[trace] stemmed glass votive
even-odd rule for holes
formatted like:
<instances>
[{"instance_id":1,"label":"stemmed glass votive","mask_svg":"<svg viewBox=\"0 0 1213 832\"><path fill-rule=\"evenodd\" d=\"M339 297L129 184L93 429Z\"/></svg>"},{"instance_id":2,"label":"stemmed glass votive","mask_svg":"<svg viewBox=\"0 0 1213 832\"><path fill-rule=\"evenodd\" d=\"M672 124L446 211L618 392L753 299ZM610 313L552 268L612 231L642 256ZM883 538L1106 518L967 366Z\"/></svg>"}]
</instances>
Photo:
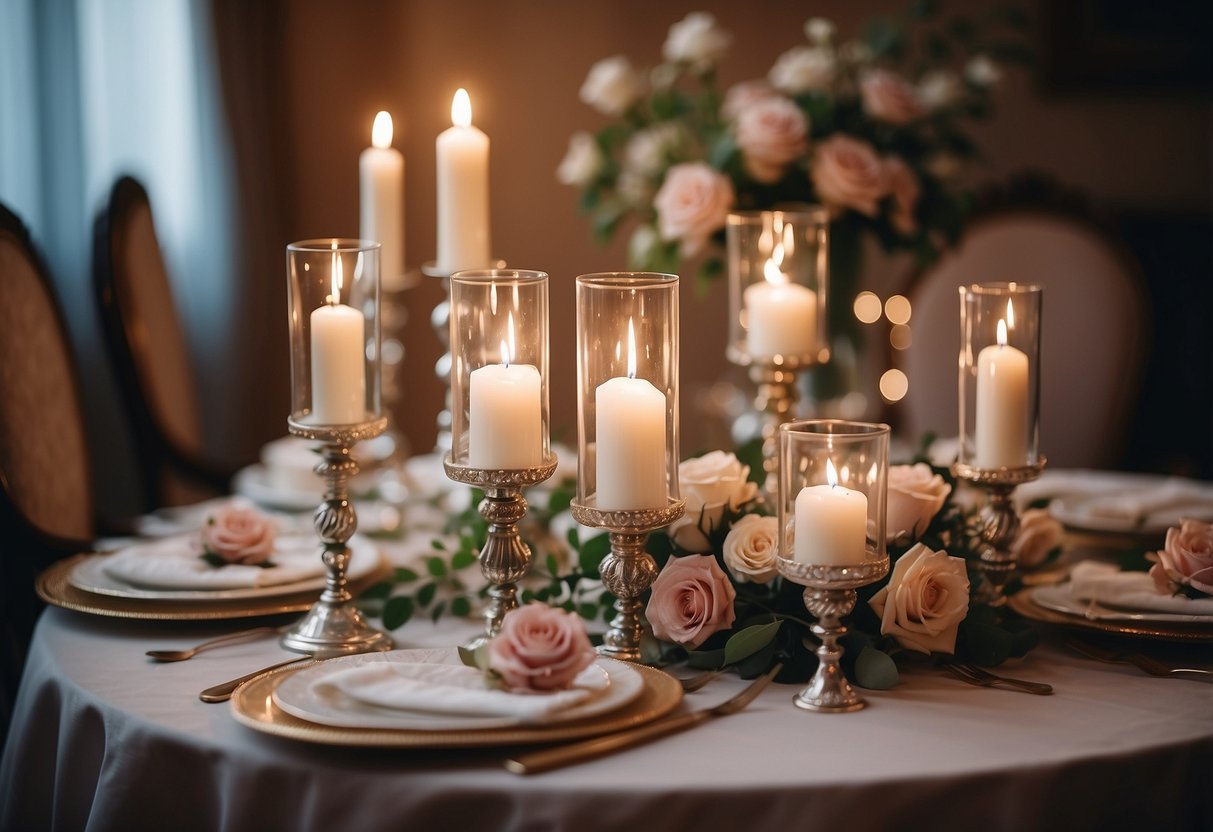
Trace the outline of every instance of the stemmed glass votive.
<instances>
[{"instance_id":1,"label":"stemmed glass votive","mask_svg":"<svg viewBox=\"0 0 1213 832\"><path fill-rule=\"evenodd\" d=\"M836 641L848 631L840 620L852 611L857 598L856 589L881 579L890 569L885 543L885 511L890 427L886 425L835 420L808 420L785 423L778 434L780 451L778 517L780 533L777 569L786 579L805 586L804 597L807 610L819 620L811 628L821 639L818 668L808 687L795 696L796 706L825 713L861 710L866 704L846 679L839 664L843 651Z\"/></svg>"}]
</instances>

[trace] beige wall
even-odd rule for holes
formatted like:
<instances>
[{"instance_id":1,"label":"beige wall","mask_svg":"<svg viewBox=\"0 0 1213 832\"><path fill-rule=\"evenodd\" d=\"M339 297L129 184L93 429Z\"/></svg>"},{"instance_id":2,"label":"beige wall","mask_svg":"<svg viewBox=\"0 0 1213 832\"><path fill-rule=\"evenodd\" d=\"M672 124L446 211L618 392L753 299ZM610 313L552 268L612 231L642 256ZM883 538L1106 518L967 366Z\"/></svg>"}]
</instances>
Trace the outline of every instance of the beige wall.
<instances>
[{"instance_id":1,"label":"beige wall","mask_svg":"<svg viewBox=\"0 0 1213 832\"><path fill-rule=\"evenodd\" d=\"M586 221L576 213L576 192L555 182L554 171L574 130L598 128L604 120L579 102L577 92L589 66L602 57L623 52L641 66L656 63L668 25L694 9L711 10L735 37L733 52L720 71L724 84L762 75L780 52L800 42L807 12L833 18L846 36L874 12L902 8L901 4L823 0L806 5L781 2L551 2L436 0L405 2L294 0L284 5L288 121L280 129L290 177L290 237L357 234L357 155L368 143L372 117L379 108L392 111L397 127L397 145L407 158L407 260L415 266L435 254L434 137L449 124L450 98L459 85L469 89L476 123L492 138L491 175L494 252L514 266L546 270L552 275L552 401L555 427L575 439L573 276L583 272L624 268L621 242L604 250L591 242ZM1028 77L1011 71L996 118L975 133L992 160L991 177L1027 167L1048 170L1115 207L1140 211L1210 211L1211 108L1207 98L1164 96L1041 97ZM416 449L429 449L434 437L433 420L444 391L431 370L440 350L427 318L442 294L438 283L425 281L409 296L408 403L399 419ZM687 285L682 300L684 404L692 390L724 372L724 286L702 300ZM684 409L684 451L703 443ZM887 270L871 269L870 282L891 281Z\"/></svg>"}]
</instances>

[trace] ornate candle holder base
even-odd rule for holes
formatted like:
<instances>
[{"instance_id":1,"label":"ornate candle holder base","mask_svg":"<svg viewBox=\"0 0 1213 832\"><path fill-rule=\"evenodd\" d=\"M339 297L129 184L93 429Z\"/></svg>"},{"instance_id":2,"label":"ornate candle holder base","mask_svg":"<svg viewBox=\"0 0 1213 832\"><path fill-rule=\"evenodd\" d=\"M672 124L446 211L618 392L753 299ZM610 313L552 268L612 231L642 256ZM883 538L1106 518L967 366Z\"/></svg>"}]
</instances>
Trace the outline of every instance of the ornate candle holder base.
<instances>
[{"instance_id":1,"label":"ornate candle holder base","mask_svg":"<svg viewBox=\"0 0 1213 832\"><path fill-rule=\"evenodd\" d=\"M853 610L857 597L856 589L880 579L889 571L889 560L887 556L851 566L835 566L808 564L780 557L775 559L779 573L792 582L806 586L804 597L806 608L818 621L811 628L823 642L816 652L820 663L808 687L794 696L794 704L803 709L831 713L843 713L863 709L867 704L855 691L842 672L839 662L843 652L836 641L848 631L840 620Z\"/></svg>"},{"instance_id":2,"label":"ornate candle holder base","mask_svg":"<svg viewBox=\"0 0 1213 832\"><path fill-rule=\"evenodd\" d=\"M281 644L287 649L321 658L390 649L393 645L389 636L371 626L353 604L347 585L346 571L350 555L347 542L357 529L356 514L348 493L348 482L359 470L350 453L351 445L381 435L388 425L385 417L352 425L318 426L288 418L288 427L291 434L322 442L322 460L314 470L326 480L326 499L314 511L314 526L325 548L322 558L326 568L326 583L320 598L297 624L282 637Z\"/></svg>"},{"instance_id":3,"label":"ornate candle holder base","mask_svg":"<svg viewBox=\"0 0 1213 832\"><path fill-rule=\"evenodd\" d=\"M601 655L630 662L641 662L641 639L644 629L640 598L658 576L656 562L646 550L646 541L651 531L669 525L683 515L685 506L684 501L671 499L665 507L657 509L619 510L602 510L590 505L574 502L571 507L572 517L582 525L608 529L611 551L601 562L600 568L603 584L617 599L614 605L616 613L598 651Z\"/></svg>"},{"instance_id":4,"label":"ornate candle holder base","mask_svg":"<svg viewBox=\"0 0 1213 832\"><path fill-rule=\"evenodd\" d=\"M980 559L978 566L984 580L976 595L976 601L998 608L1006 603L1004 588L1016 570L1016 558L1010 548L1016 537L1021 522L1011 499L1016 486L1038 479L1047 462L1042 456L1037 464L1014 468L982 469L960 462L953 464L953 474L985 490L989 498L980 513L982 542L979 549Z\"/></svg>"},{"instance_id":5,"label":"ornate candle holder base","mask_svg":"<svg viewBox=\"0 0 1213 832\"><path fill-rule=\"evenodd\" d=\"M523 469L481 469L455 464L449 454L444 461L444 469L449 479L484 489L486 496L479 506L480 515L489 523L488 538L480 551L479 560L482 573L491 585L488 591L490 602L484 614L485 632L469 641L465 646L473 650L485 644L499 632L505 614L518 606L516 585L528 572L532 556L531 550L521 538L517 524L526 516L528 506L522 492L523 487L537 484L551 478L557 467L557 458L552 454L542 465Z\"/></svg>"},{"instance_id":6,"label":"ornate candle holder base","mask_svg":"<svg viewBox=\"0 0 1213 832\"><path fill-rule=\"evenodd\" d=\"M799 396L797 381L798 372L814 364L794 358L781 359L777 361L752 359L740 353L730 353L730 359L735 363L748 366L749 377L757 387L753 402L754 410L763 415L761 432L764 470L766 475L763 489L768 498L773 502L778 490L778 470L779 466L778 435L780 425L793 419Z\"/></svg>"}]
</instances>

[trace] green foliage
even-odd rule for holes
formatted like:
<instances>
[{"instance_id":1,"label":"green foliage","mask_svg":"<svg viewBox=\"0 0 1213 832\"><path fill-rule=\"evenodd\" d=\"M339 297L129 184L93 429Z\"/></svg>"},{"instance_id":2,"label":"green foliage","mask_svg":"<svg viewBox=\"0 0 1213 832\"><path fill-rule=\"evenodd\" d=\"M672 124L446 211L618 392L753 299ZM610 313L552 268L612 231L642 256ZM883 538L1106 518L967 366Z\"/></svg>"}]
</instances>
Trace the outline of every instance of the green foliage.
<instances>
[{"instance_id":1,"label":"green foliage","mask_svg":"<svg viewBox=\"0 0 1213 832\"><path fill-rule=\"evenodd\" d=\"M899 681L899 675L896 664L889 655L871 646L866 646L860 652L855 662L855 670L856 682L864 688L875 690L886 690L895 686Z\"/></svg>"}]
</instances>

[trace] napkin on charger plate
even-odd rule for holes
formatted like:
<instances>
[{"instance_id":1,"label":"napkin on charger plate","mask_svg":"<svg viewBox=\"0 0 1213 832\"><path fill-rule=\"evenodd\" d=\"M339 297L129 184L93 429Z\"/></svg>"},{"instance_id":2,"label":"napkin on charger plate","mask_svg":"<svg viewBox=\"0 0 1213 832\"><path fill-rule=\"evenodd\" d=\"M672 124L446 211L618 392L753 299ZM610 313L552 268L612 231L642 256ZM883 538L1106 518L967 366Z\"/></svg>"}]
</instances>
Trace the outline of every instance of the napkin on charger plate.
<instances>
[{"instance_id":1,"label":"napkin on charger plate","mask_svg":"<svg viewBox=\"0 0 1213 832\"><path fill-rule=\"evenodd\" d=\"M1175 596L1158 592L1153 580L1147 572L1126 572L1111 564L1084 560L1073 568L1070 575L1071 595L1078 601L1112 607L1120 610L1213 616L1213 598L1191 598L1183 595ZM1092 618L1100 617L1096 610L1086 616Z\"/></svg>"},{"instance_id":2,"label":"napkin on charger plate","mask_svg":"<svg viewBox=\"0 0 1213 832\"><path fill-rule=\"evenodd\" d=\"M118 551L105 559L103 571L111 577L139 587L172 590L223 590L266 587L297 582L323 575L325 568L320 555L320 545L313 535L278 535L270 559L274 565L269 567L233 564L216 567L202 559L197 534L190 534L137 544Z\"/></svg>"},{"instance_id":3,"label":"napkin on charger plate","mask_svg":"<svg viewBox=\"0 0 1213 832\"><path fill-rule=\"evenodd\" d=\"M1067 501L1068 520L1100 528L1108 521L1131 527L1176 525L1179 517L1189 516L1201 519L1213 519L1213 484L1176 477L1162 477L1093 470L1059 470L1046 472L1037 480L1019 487L1015 495L1017 504L1022 506L1041 498L1062 499Z\"/></svg>"},{"instance_id":4,"label":"napkin on charger plate","mask_svg":"<svg viewBox=\"0 0 1213 832\"><path fill-rule=\"evenodd\" d=\"M429 714L447 716L512 718L523 724L543 723L569 708L586 702L606 691L610 679L597 664L588 666L576 679L571 688L547 694L515 693L487 687L484 673L480 669L460 664L392 661L385 657L383 661L373 661L323 676L313 684L318 693L338 692L360 704L410 715Z\"/></svg>"}]
</instances>

